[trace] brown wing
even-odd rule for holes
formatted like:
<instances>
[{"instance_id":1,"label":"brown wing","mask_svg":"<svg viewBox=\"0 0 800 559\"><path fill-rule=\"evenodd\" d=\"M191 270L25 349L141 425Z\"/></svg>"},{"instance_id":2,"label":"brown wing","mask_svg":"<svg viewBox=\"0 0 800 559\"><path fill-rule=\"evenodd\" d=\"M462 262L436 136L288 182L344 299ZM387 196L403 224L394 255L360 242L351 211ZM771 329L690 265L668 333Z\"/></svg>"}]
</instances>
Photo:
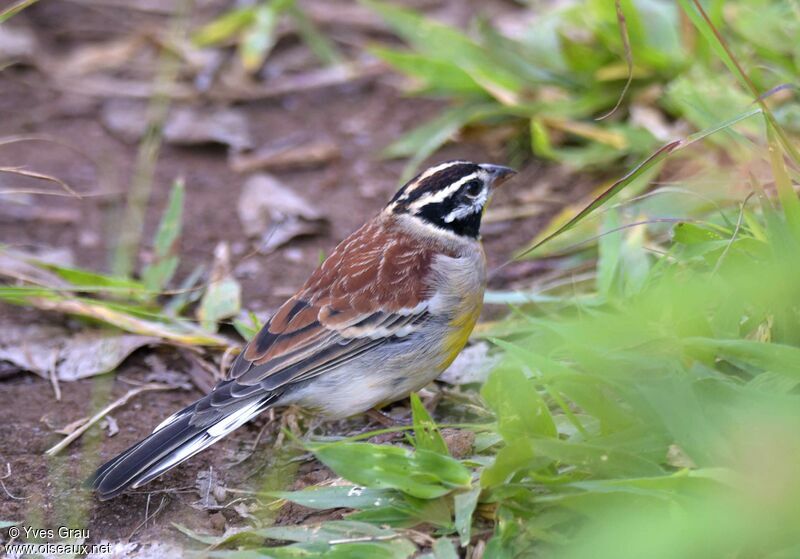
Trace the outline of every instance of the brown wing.
<instances>
[{"instance_id":1,"label":"brown wing","mask_svg":"<svg viewBox=\"0 0 800 559\"><path fill-rule=\"evenodd\" d=\"M387 226L374 219L343 241L309 279L300 291L283 305L246 347L232 367L229 376L233 382L225 386L228 396L247 396L262 390L275 390L289 383L300 381L325 372L385 342L388 336L406 333L428 319L426 301L429 294L427 281L434 252L433 248L424 246L408 235Z\"/></svg>"}]
</instances>

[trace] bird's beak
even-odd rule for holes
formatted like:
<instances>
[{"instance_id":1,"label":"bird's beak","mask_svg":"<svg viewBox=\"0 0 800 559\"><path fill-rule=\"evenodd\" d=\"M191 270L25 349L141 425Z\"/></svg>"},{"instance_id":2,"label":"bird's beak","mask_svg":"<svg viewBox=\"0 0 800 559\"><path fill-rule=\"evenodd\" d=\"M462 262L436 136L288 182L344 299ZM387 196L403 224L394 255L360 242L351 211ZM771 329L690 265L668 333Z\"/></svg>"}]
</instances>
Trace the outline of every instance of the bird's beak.
<instances>
[{"instance_id":1,"label":"bird's beak","mask_svg":"<svg viewBox=\"0 0 800 559\"><path fill-rule=\"evenodd\" d=\"M499 186L505 182L517 173L517 171L509 167L491 164L480 164L479 166L486 171L492 176L492 186L495 187Z\"/></svg>"}]
</instances>

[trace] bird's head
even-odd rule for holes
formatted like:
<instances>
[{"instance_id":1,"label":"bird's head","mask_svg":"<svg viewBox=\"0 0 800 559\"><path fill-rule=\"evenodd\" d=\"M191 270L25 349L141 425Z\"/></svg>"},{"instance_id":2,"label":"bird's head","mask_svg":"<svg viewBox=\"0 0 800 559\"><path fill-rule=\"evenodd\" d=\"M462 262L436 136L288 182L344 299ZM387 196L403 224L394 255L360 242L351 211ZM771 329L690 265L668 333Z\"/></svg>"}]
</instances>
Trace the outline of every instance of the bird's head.
<instances>
[{"instance_id":1,"label":"bird's head","mask_svg":"<svg viewBox=\"0 0 800 559\"><path fill-rule=\"evenodd\" d=\"M493 189L501 184L516 173L513 169L499 165L487 164L478 164L466 161L457 160L442 163L427 169L411 180L398 191L388 204L385 211L394 214L406 214L421 220L427 225L431 225L457 235L478 238L483 211Z\"/></svg>"}]
</instances>

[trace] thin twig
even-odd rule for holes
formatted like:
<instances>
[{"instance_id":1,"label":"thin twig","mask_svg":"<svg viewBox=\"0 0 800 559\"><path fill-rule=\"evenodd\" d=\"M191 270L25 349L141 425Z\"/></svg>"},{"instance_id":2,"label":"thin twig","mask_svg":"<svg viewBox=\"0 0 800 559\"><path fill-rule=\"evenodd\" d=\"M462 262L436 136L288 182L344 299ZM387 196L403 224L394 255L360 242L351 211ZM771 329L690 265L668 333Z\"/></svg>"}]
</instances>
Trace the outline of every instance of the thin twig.
<instances>
[{"instance_id":1,"label":"thin twig","mask_svg":"<svg viewBox=\"0 0 800 559\"><path fill-rule=\"evenodd\" d=\"M84 424L74 431L64 439L46 451L46 455L54 456L78 438L93 425L98 422L106 415L112 411L124 405L133 397L143 392L152 391L174 390L177 387L164 384L156 383L151 383L130 390L122 397L107 406L94 415Z\"/></svg>"},{"instance_id":2,"label":"thin twig","mask_svg":"<svg viewBox=\"0 0 800 559\"><path fill-rule=\"evenodd\" d=\"M18 497L10 493L4 484L4 480L9 478L11 475L11 468L10 463L6 463L6 474L0 478L0 486L8 497L14 500L27 500L27 497Z\"/></svg>"},{"instance_id":3,"label":"thin twig","mask_svg":"<svg viewBox=\"0 0 800 559\"><path fill-rule=\"evenodd\" d=\"M167 500L167 496L163 495L160 503L157 509L153 513L152 515L148 515L149 508L150 494L148 494L147 507L145 513L145 517L143 521L138 525L134 529L128 537L126 541L130 541L133 536L151 519L160 513L164 508L166 504Z\"/></svg>"},{"instance_id":4,"label":"thin twig","mask_svg":"<svg viewBox=\"0 0 800 559\"><path fill-rule=\"evenodd\" d=\"M57 365L59 354L59 349L57 348L53 350L51 363L49 369L48 367L49 378L54 391L55 397L57 401L61 401L61 391L58 377L57 372Z\"/></svg>"}]
</instances>

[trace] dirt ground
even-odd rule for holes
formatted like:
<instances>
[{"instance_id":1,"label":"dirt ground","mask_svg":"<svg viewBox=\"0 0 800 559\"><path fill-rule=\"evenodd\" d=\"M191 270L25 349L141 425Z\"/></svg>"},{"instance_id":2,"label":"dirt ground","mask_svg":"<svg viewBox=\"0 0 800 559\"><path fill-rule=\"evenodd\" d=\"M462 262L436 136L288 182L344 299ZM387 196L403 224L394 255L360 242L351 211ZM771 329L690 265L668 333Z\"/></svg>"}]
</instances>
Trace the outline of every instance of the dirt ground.
<instances>
[{"instance_id":1,"label":"dirt ground","mask_svg":"<svg viewBox=\"0 0 800 559\"><path fill-rule=\"evenodd\" d=\"M49 382L26 371L7 371L0 381L0 462L5 490L0 492L0 520L44 521L52 526L85 518L93 541L184 541L172 525L173 521L205 533L221 533L223 528L247 523L231 506L219 512L191 506L201 498L195 486L198 472L213 469L227 488L253 488L251 476L268 458L278 432L278 419L260 437L257 454L235 466L230 463L253 445L267 418L246 427L140 491L106 502L88 501L79 484L93 466L110 458L149 433L164 417L202 395L199 390L152 392L137 397L113 414L120 431L111 437L97 427L55 459L46 459L43 452L61 438L53 431L91 413L97 406L120 396L130 388L119 378L144 379L153 353L169 368L180 370L189 363L172 347L136 351L116 372L101 378L61 384L62 398L57 402ZM323 234L293 240L272 255L249 257L247 266L236 266L245 308L264 314L276 308L311 272L320 256L379 210L395 189L404 162L379 159L380 149L439 110L443 102L407 96L397 89L397 77L381 72L373 77L267 99L237 102L234 107L246 116L255 146L269 145L291 137L331 140L338 148L339 158L314 167L275 172L276 177L316 206L330 224ZM0 166L24 167L61 178L81 193L102 193L80 199L37 196L32 213L0 212L0 242L24 249L68 248L78 266L107 271L110 244L118 222L114 217L134 168L137 146L112 134L102 122L101 112L109 97L62 90L38 64L21 64L0 71L0 139L27 133L54 137L92 157L88 159L65 147L50 143L28 142L0 145ZM232 170L224 146L181 147L166 143L160 151L145 226L145 239L150 239L175 177L184 176L187 189L179 278L201 263L209 264L218 241L228 242L237 265L250 250L235 208L245 176ZM85 43L108 41L144 25L163 25L165 16L144 11L102 7L102 3L53 1L37 4L12 22L35 33L39 57L52 63ZM523 165L521 176L495 197L493 208L507 209L528 204L544 191L550 198L575 199L575 178L532 159ZM491 267L504 263L515 249L532 239L558 205L531 217L487 223L484 240ZM461 141L437 153L430 161L458 158L507 163L507 154L493 143L480 138ZM0 319L26 323L56 323L79 329L82 323L62 316L0 305ZM507 267L490 279L493 289L523 285L544 265L521 263ZM329 474L314 461L303 463L289 482L296 488L325 479ZM279 523L300 522L312 512L286 506L276 514ZM340 424L317 426L318 433L335 433ZM228 492L225 503L246 495ZM345 427L358 428L359 418ZM466 14L474 8L464 2Z\"/></svg>"}]
</instances>

